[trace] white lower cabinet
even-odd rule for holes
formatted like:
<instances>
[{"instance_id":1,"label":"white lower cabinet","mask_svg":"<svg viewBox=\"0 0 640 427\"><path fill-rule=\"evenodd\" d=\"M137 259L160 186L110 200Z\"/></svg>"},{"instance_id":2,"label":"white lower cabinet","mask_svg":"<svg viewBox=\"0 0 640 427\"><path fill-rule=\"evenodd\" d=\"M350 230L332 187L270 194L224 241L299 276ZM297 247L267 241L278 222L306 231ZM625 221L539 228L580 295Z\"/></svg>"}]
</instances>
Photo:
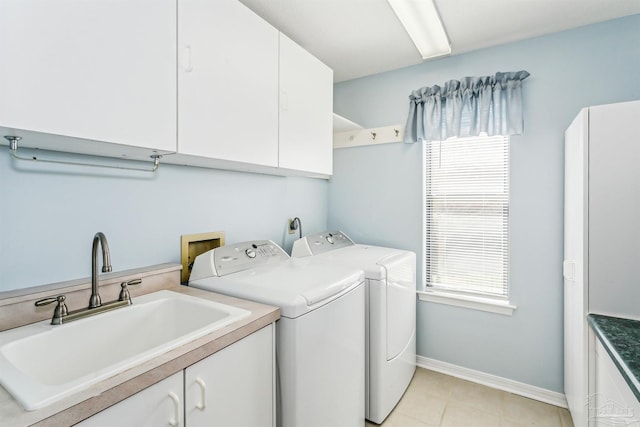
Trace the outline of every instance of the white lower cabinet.
<instances>
[{"instance_id":1,"label":"white lower cabinet","mask_svg":"<svg viewBox=\"0 0 640 427\"><path fill-rule=\"evenodd\" d=\"M619 426L632 427L640 427L640 403L624 379L600 341L593 337L595 341L593 356L594 361L593 366L593 392L589 397L589 414L590 426L601 427Z\"/></svg>"},{"instance_id":2,"label":"white lower cabinet","mask_svg":"<svg viewBox=\"0 0 640 427\"><path fill-rule=\"evenodd\" d=\"M274 326L273 323L183 370L114 405L77 425L84 427L110 427L116 425L120 427L160 426L217 427L275 427L275 369Z\"/></svg>"},{"instance_id":3,"label":"white lower cabinet","mask_svg":"<svg viewBox=\"0 0 640 427\"><path fill-rule=\"evenodd\" d=\"M273 348L274 338L274 326L268 326L246 338L185 369L185 410L187 425L191 427L217 426L226 427L269 427L275 425L275 379L274 364L275 360Z\"/></svg>"},{"instance_id":4,"label":"white lower cabinet","mask_svg":"<svg viewBox=\"0 0 640 427\"><path fill-rule=\"evenodd\" d=\"M184 420L183 401L184 389L183 372L179 372L120 402L76 425L83 427L111 427L115 425L119 427L130 427L183 426Z\"/></svg>"}]
</instances>

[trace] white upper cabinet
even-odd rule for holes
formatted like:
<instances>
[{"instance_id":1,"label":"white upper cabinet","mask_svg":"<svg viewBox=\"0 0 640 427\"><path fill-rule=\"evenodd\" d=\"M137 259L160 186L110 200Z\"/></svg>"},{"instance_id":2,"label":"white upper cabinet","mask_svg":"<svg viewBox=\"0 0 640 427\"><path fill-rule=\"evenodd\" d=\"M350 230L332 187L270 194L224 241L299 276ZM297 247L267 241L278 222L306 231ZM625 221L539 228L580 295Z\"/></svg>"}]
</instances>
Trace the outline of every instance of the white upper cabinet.
<instances>
[{"instance_id":1,"label":"white upper cabinet","mask_svg":"<svg viewBox=\"0 0 640 427\"><path fill-rule=\"evenodd\" d=\"M309 172L322 175L332 175L333 80L333 71L319 60L285 36L280 34L280 111L279 166L283 168Z\"/></svg>"},{"instance_id":2,"label":"white upper cabinet","mask_svg":"<svg viewBox=\"0 0 640 427\"><path fill-rule=\"evenodd\" d=\"M278 167L278 31L236 0L179 0L178 5L178 100L179 110L178 152L182 154L265 166Z\"/></svg>"},{"instance_id":3,"label":"white upper cabinet","mask_svg":"<svg viewBox=\"0 0 640 427\"><path fill-rule=\"evenodd\" d=\"M176 148L176 0L109 0L93 1L71 0L1 0L0 5L0 126L13 130L20 135L23 130L83 139L65 141L64 147L40 146L44 148L81 152L93 152L86 149L87 140L92 140L173 152Z\"/></svg>"},{"instance_id":4,"label":"white upper cabinet","mask_svg":"<svg viewBox=\"0 0 640 427\"><path fill-rule=\"evenodd\" d=\"M332 172L332 71L237 0L0 0L0 136L9 134L23 137L18 146L103 156L147 159L152 154L166 154L160 162L283 175L329 176Z\"/></svg>"}]
</instances>

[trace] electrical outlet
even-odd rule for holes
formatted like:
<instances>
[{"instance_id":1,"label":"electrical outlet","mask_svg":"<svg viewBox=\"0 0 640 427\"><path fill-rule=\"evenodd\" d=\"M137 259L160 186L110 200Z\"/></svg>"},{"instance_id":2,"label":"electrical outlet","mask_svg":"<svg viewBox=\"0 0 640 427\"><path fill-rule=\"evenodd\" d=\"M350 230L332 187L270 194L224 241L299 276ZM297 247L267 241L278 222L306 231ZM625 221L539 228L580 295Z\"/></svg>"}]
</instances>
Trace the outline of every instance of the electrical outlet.
<instances>
[{"instance_id":1,"label":"electrical outlet","mask_svg":"<svg viewBox=\"0 0 640 427\"><path fill-rule=\"evenodd\" d=\"M294 223L294 219L290 218L289 217L288 224L288 234L295 234L297 228L297 224Z\"/></svg>"}]
</instances>

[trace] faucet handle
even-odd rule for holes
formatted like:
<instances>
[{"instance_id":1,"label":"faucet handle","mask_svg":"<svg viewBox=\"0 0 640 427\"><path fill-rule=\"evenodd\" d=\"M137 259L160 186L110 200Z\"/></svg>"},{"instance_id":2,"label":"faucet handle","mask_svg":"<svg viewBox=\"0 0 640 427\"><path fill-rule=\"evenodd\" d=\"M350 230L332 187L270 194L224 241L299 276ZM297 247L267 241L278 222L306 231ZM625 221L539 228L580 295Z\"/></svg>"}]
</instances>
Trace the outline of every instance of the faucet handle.
<instances>
[{"instance_id":1,"label":"faucet handle","mask_svg":"<svg viewBox=\"0 0 640 427\"><path fill-rule=\"evenodd\" d=\"M52 303L57 302L53 315L51 322L52 325L58 325L62 324L64 318L68 313L67 307L65 303L66 298L63 294L55 297L50 297L39 300L35 302L35 306L39 307L47 305Z\"/></svg>"},{"instance_id":2,"label":"faucet handle","mask_svg":"<svg viewBox=\"0 0 640 427\"><path fill-rule=\"evenodd\" d=\"M119 296L118 301L129 301L129 304L133 303L132 302L130 294L128 288L129 285L137 285L142 283L142 279L138 278L139 279L135 279L128 281L122 282L121 285L121 290Z\"/></svg>"},{"instance_id":3,"label":"faucet handle","mask_svg":"<svg viewBox=\"0 0 640 427\"><path fill-rule=\"evenodd\" d=\"M142 279L141 278L137 278L126 282L122 282L128 286L133 285L138 285L142 283Z\"/></svg>"}]
</instances>

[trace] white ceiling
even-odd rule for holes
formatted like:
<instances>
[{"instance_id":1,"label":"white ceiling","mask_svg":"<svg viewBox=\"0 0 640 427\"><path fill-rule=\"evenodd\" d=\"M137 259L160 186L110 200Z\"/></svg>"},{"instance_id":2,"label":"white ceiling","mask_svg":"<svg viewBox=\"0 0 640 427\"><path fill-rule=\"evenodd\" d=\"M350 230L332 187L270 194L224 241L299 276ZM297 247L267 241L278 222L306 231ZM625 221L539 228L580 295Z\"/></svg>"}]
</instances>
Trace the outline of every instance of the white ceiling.
<instances>
[{"instance_id":1,"label":"white ceiling","mask_svg":"<svg viewBox=\"0 0 640 427\"><path fill-rule=\"evenodd\" d=\"M239 0L270 23L331 67L334 71L334 80L338 82L420 63L422 59L386 0ZM452 55L594 23L629 15L640 13L640 0L435 0L452 46Z\"/></svg>"}]
</instances>

